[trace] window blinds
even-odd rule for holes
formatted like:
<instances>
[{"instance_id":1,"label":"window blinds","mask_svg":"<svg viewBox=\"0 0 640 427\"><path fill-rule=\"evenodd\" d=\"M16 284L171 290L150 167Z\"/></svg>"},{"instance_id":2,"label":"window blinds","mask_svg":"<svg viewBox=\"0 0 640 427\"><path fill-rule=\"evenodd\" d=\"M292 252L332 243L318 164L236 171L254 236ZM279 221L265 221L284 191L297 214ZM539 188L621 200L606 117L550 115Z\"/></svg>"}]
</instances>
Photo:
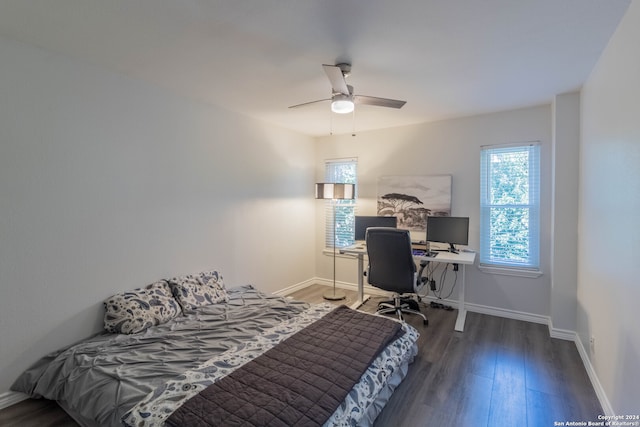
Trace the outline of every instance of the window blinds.
<instances>
[{"instance_id":1,"label":"window blinds","mask_svg":"<svg viewBox=\"0 0 640 427\"><path fill-rule=\"evenodd\" d=\"M325 200L325 243L326 247L334 247L334 219L335 221L335 247L343 247L353 244L354 240L354 227L356 200ZM357 159L355 158L348 158L346 159L334 159L325 161L325 182L344 183L348 183L357 184ZM356 199L357 197L357 185L356 186Z\"/></svg>"},{"instance_id":2,"label":"window blinds","mask_svg":"<svg viewBox=\"0 0 640 427\"><path fill-rule=\"evenodd\" d=\"M480 229L480 263L485 265L531 269L539 269L540 199L540 145L537 141L531 143L485 146L481 148Z\"/></svg>"}]
</instances>

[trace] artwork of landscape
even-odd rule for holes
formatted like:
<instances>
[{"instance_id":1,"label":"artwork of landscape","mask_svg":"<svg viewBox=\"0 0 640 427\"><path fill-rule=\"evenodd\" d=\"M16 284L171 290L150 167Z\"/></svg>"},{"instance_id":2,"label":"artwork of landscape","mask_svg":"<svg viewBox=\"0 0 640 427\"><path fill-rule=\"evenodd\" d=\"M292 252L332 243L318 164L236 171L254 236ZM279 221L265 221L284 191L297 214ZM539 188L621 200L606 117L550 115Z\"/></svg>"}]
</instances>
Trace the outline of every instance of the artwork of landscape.
<instances>
[{"instance_id":1,"label":"artwork of landscape","mask_svg":"<svg viewBox=\"0 0 640 427\"><path fill-rule=\"evenodd\" d=\"M385 176L379 178L378 185L377 216L396 216L399 228L407 229L413 231L426 231L426 216L450 216L451 210L451 185L452 179L451 175L436 175L432 176Z\"/></svg>"}]
</instances>

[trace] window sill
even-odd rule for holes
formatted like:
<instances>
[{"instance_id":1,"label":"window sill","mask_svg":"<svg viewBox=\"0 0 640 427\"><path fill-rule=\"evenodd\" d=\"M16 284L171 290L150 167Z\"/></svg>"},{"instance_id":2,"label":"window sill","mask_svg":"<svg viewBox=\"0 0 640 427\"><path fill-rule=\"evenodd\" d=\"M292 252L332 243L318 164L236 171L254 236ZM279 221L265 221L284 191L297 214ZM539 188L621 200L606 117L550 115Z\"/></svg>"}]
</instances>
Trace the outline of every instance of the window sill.
<instances>
[{"instance_id":1,"label":"window sill","mask_svg":"<svg viewBox=\"0 0 640 427\"><path fill-rule=\"evenodd\" d=\"M530 278L537 278L543 275L543 272L540 270L534 270L514 268L483 265L479 265L478 268L485 273L503 275L523 277Z\"/></svg>"}]
</instances>

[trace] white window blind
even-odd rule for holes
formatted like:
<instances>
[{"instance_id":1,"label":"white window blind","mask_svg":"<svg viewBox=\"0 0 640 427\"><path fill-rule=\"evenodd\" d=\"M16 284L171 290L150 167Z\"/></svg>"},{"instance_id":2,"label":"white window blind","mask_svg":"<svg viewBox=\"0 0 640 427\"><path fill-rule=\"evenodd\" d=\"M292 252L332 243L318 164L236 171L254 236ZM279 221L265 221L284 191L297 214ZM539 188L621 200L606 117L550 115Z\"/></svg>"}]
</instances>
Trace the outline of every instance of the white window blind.
<instances>
[{"instance_id":1,"label":"white window blind","mask_svg":"<svg viewBox=\"0 0 640 427\"><path fill-rule=\"evenodd\" d=\"M539 269L540 215L540 144L537 142L487 146L481 148L480 229L480 264L489 266L524 269Z\"/></svg>"},{"instance_id":2,"label":"white window blind","mask_svg":"<svg viewBox=\"0 0 640 427\"><path fill-rule=\"evenodd\" d=\"M326 200L325 211L325 243L326 247L333 247L334 241L334 218L335 224L336 247L342 247L350 245L354 243L354 225L355 219L356 199L351 200ZM325 182L357 184L357 158L349 158L347 159L334 159L325 161ZM356 186L356 198L357 196L357 185Z\"/></svg>"}]
</instances>

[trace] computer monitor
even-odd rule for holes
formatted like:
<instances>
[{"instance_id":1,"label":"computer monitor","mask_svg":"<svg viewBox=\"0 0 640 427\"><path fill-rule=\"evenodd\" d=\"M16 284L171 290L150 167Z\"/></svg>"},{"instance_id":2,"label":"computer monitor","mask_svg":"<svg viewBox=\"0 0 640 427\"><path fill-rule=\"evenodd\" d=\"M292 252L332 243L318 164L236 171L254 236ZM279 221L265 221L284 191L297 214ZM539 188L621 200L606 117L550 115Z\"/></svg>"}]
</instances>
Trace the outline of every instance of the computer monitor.
<instances>
[{"instance_id":1,"label":"computer monitor","mask_svg":"<svg viewBox=\"0 0 640 427\"><path fill-rule=\"evenodd\" d=\"M364 241L365 239L366 229L370 227L386 227L397 228L397 218L393 216L355 216L355 232L354 241Z\"/></svg>"},{"instance_id":2,"label":"computer monitor","mask_svg":"<svg viewBox=\"0 0 640 427\"><path fill-rule=\"evenodd\" d=\"M449 252L458 253L454 245L468 245L469 217L433 216L427 217L426 238L427 242L436 242L449 244Z\"/></svg>"}]
</instances>

